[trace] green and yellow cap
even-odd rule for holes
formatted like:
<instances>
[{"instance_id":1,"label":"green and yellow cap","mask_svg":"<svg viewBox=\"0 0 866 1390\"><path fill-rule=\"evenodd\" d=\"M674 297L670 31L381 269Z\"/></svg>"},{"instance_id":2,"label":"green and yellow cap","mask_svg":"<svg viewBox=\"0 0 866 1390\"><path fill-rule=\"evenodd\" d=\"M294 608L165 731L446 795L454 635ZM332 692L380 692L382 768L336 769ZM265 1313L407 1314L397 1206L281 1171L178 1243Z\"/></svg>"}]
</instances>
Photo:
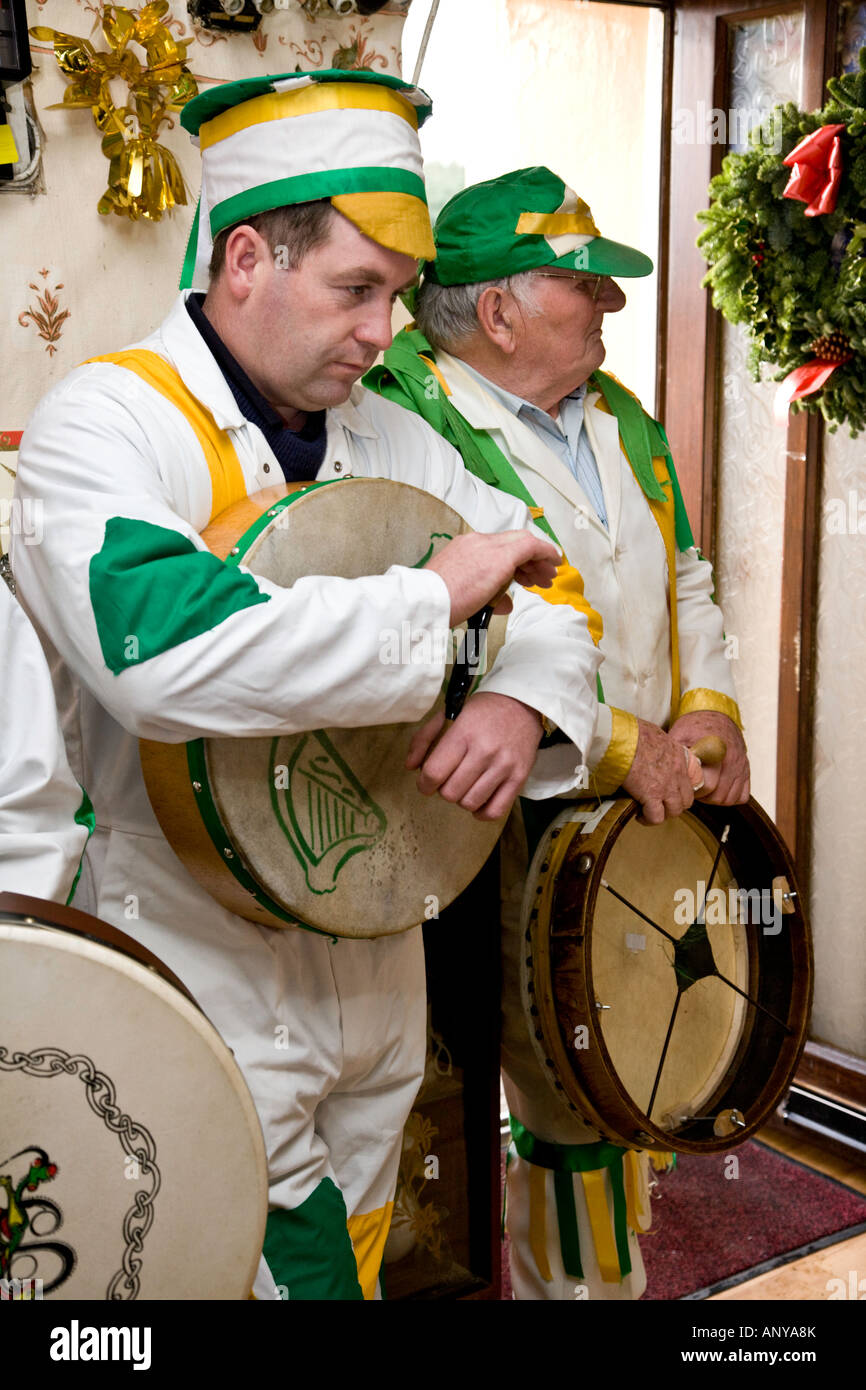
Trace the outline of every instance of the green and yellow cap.
<instances>
[{"instance_id":1,"label":"green and yellow cap","mask_svg":"<svg viewBox=\"0 0 866 1390\"><path fill-rule=\"evenodd\" d=\"M218 85L194 98L184 107L180 121L202 150L202 183L200 199L185 258L181 287L206 288L213 240L221 231L266 210L328 198L337 210L380 245L418 259L436 256L425 192L418 129L433 108L427 94L396 77L365 71L324 70L249 78Z\"/></svg>"},{"instance_id":2,"label":"green and yellow cap","mask_svg":"<svg viewBox=\"0 0 866 1390\"><path fill-rule=\"evenodd\" d=\"M548 265L620 277L646 276L652 272L653 262L643 252L603 237L593 219L589 206L562 180L545 167L537 166L511 172L460 191L441 210L435 226L436 261L423 267L425 277L440 285L473 284Z\"/></svg>"}]
</instances>

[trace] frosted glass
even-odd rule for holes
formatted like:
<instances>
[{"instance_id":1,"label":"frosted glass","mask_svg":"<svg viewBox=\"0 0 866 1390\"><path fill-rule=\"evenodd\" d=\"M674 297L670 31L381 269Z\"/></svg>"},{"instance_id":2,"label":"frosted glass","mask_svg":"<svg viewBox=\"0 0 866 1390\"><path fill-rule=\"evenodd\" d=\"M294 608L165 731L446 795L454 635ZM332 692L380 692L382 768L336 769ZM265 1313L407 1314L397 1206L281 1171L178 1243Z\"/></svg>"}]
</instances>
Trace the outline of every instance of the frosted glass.
<instances>
[{"instance_id":1,"label":"frosted glass","mask_svg":"<svg viewBox=\"0 0 866 1390\"><path fill-rule=\"evenodd\" d=\"M715 558L718 596L735 660L734 675L752 764L752 793L772 817L775 813L776 754L780 652L781 575L786 465L786 431L773 421L772 406L775 387L771 382L754 383L746 370L747 340L744 328L723 321L719 381L718 525ZM736 23L731 32L729 131L736 137L731 148L745 145L745 129L780 102L800 100L803 18L802 10Z\"/></svg>"},{"instance_id":2,"label":"frosted glass","mask_svg":"<svg viewBox=\"0 0 866 1390\"><path fill-rule=\"evenodd\" d=\"M866 801L860 747L866 701L866 439L853 440L842 427L835 435L824 435L824 502L820 543L817 625L817 679L814 735L813 840L811 912L815 952L816 980L813 1026L814 1036L866 1057L866 933L862 930L866 895L866 855L863 848Z\"/></svg>"}]
</instances>

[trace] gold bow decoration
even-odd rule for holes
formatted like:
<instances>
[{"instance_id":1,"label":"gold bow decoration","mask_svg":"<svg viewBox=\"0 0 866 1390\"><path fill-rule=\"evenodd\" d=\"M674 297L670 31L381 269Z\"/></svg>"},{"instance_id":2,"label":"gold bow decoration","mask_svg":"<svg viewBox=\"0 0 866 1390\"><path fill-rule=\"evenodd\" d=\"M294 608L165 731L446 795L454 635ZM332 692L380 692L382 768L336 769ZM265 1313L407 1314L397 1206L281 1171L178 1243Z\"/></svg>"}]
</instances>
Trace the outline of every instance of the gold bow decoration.
<instances>
[{"instance_id":1,"label":"gold bow decoration","mask_svg":"<svg viewBox=\"0 0 866 1390\"><path fill-rule=\"evenodd\" d=\"M110 51L97 51L89 40L41 26L30 28L31 37L53 43L55 56L62 73L70 80L62 102L47 109L90 107L97 128L102 132L102 151L109 160L108 186L98 204L98 212L159 221L165 212L188 203L183 178L175 157L157 138L161 125L174 126L170 115L198 93L196 82L186 66L186 51L190 40L176 40L161 21L170 11L168 0L154 0L139 11L106 4L102 16L102 32ZM127 104L116 107L110 85L115 78L127 82ZM129 46L135 43L144 51L144 63Z\"/></svg>"}]
</instances>

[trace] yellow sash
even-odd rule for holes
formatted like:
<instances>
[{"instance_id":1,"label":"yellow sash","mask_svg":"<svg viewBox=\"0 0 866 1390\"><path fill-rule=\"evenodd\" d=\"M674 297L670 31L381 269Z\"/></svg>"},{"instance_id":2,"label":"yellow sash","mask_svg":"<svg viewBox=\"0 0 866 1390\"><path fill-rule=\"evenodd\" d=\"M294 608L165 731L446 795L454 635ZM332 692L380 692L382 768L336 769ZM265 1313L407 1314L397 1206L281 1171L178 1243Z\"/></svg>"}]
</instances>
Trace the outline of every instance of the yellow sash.
<instances>
[{"instance_id":1,"label":"yellow sash","mask_svg":"<svg viewBox=\"0 0 866 1390\"><path fill-rule=\"evenodd\" d=\"M86 361L112 363L133 372L160 393L179 409L191 426L199 442L210 474L212 489L211 520L234 502L247 496L248 492L236 451L229 434L218 426L212 414L190 391L175 368L159 354L146 349L132 349L89 359Z\"/></svg>"},{"instance_id":2,"label":"yellow sash","mask_svg":"<svg viewBox=\"0 0 866 1390\"><path fill-rule=\"evenodd\" d=\"M676 559L677 551L675 535L675 507L672 487L670 488L663 503L649 498L645 499L661 534L666 553L669 576L669 601L671 668L671 704L669 722L673 723L677 718L680 701L680 668L678 642L676 587ZM653 472L660 483L668 482L669 476L666 461L662 456L652 458ZM607 414L614 414L601 395L596 405ZM628 455L620 437L620 445L628 459Z\"/></svg>"}]
</instances>

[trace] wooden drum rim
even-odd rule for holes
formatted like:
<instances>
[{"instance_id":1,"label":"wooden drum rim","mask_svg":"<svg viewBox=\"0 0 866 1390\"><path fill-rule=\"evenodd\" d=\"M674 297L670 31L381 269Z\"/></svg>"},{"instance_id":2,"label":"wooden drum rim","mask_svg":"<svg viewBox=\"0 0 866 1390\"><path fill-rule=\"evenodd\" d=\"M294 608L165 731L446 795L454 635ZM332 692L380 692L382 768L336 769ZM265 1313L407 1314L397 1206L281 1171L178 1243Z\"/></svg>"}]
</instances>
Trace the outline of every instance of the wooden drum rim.
<instances>
[{"instance_id":1,"label":"wooden drum rim","mask_svg":"<svg viewBox=\"0 0 866 1390\"><path fill-rule=\"evenodd\" d=\"M15 919L22 924L63 930L111 947L158 974L198 1008L197 1001L178 977L155 955L139 942L124 932L99 918L70 906L11 892L0 892L0 920Z\"/></svg>"},{"instance_id":2,"label":"wooden drum rim","mask_svg":"<svg viewBox=\"0 0 866 1390\"><path fill-rule=\"evenodd\" d=\"M628 798L613 798L589 834L581 835L581 822L569 823L565 816L592 808L571 805L547 830L533 859L524 906L524 999L535 1051L555 1092L573 1116L592 1125L613 1142L636 1149L675 1150L702 1154L724 1151L750 1138L775 1109L791 1082L806 1040L813 985L812 941L789 852L771 820L755 801L739 807L718 807L696 802L688 813L717 839L724 820L734 818L758 845L749 855L762 854L775 873L781 870L796 893L796 916L784 918L795 927L782 929L790 961L790 992L783 1020L790 1031L779 1046L768 1078L757 1089L743 1128L724 1137L688 1134L697 1122L693 1119L679 1131L666 1131L650 1119L629 1096L612 1064L595 1004L592 968L592 925L605 866L622 831L640 812L639 804ZM572 942L568 963L569 986L574 981L573 1009L568 1016L569 1026L576 1020L587 1027L588 1045L579 1055L579 1067L570 1054L565 1025L557 1008L554 953L554 942ZM748 1006L742 1034L712 1098L702 1108L710 1108L725 1096L731 1084L773 1023L760 1027L759 1010ZM773 946L759 931L746 931L750 980L761 995L760 958L772 958ZM573 867L566 894L566 879L556 877L566 865ZM578 856L590 856L588 867L577 869ZM747 853L740 851L734 862L744 864Z\"/></svg>"}]
</instances>

